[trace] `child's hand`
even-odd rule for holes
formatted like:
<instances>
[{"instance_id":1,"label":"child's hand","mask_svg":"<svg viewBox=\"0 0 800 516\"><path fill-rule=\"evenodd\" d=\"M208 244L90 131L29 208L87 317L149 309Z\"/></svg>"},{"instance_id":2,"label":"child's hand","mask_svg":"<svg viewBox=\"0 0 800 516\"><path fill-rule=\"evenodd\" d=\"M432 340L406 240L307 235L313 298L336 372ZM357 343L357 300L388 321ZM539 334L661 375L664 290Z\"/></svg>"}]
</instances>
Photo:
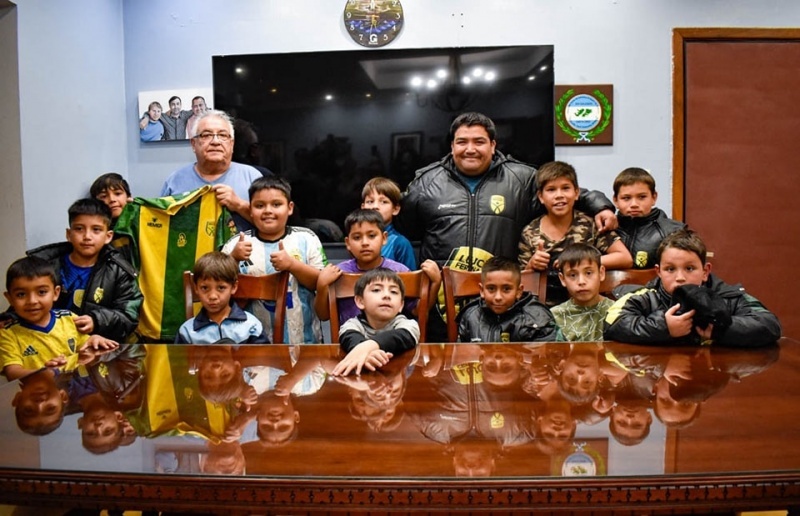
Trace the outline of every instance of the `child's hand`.
<instances>
[{"instance_id":1,"label":"child's hand","mask_svg":"<svg viewBox=\"0 0 800 516\"><path fill-rule=\"evenodd\" d=\"M368 340L359 344L350 351L344 359L340 361L332 371L332 375L341 375L345 376L353 372L360 376L363 367L370 371L374 371L388 362L392 355L381 350L377 342L373 340ZM380 353L373 353L373 351L380 351Z\"/></svg>"},{"instance_id":2,"label":"child's hand","mask_svg":"<svg viewBox=\"0 0 800 516\"><path fill-rule=\"evenodd\" d=\"M542 271L548 268L550 260L550 254L544 249L544 242L540 240L534 253L525 268L529 269Z\"/></svg>"},{"instance_id":3,"label":"child's hand","mask_svg":"<svg viewBox=\"0 0 800 516\"><path fill-rule=\"evenodd\" d=\"M420 264L420 269L427 275L430 280L432 284L437 284L441 283L441 272L437 263L430 259L428 259Z\"/></svg>"},{"instance_id":4,"label":"child's hand","mask_svg":"<svg viewBox=\"0 0 800 516\"><path fill-rule=\"evenodd\" d=\"M50 368L58 368L64 366L67 362L66 358L63 354L59 356L49 360L45 362L45 367Z\"/></svg>"},{"instance_id":5,"label":"child's hand","mask_svg":"<svg viewBox=\"0 0 800 516\"><path fill-rule=\"evenodd\" d=\"M252 252L252 242L246 240L244 232L240 232L239 239L232 250L230 255L237 261L248 261Z\"/></svg>"},{"instance_id":6,"label":"child's hand","mask_svg":"<svg viewBox=\"0 0 800 516\"><path fill-rule=\"evenodd\" d=\"M690 311L680 315L676 315L676 313L680 308L680 304L676 304L668 309L665 313L666 322L670 336L674 338L682 337L688 335L692 332L694 327L693 322L694 310L690 310Z\"/></svg>"},{"instance_id":7,"label":"child's hand","mask_svg":"<svg viewBox=\"0 0 800 516\"><path fill-rule=\"evenodd\" d=\"M77 315L72 317L77 329L80 333L87 334L91 334L94 330L94 323L92 318L88 315L83 315L77 316Z\"/></svg>"},{"instance_id":8,"label":"child's hand","mask_svg":"<svg viewBox=\"0 0 800 516\"><path fill-rule=\"evenodd\" d=\"M296 260L289 255L284 248L282 239L279 243L279 250L270 254L270 260L273 267L276 271L283 271L285 270L290 272Z\"/></svg>"},{"instance_id":9,"label":"child's hand","mask_svg":"<svg viewBox=\"0 0 800 516\"><path fill-rule=\"evenodd\" d=\"M252 386L248 385L243 390L240 395L239 408L243 408L245 411L249 411L251 407L257 403L258 399L258 395L255 390Z\"/></svg>"},{"instance_id":10,"label":"child's hand","mask_svg":"<svg viewBox=\"0 0 800 516\"><path fill-rule=\"evenodd\" d=\"M341 269L337 266L333 264L329 264L321 270L318 277L317 282L317 290L330 285L338 279L342 274Z\"/></svg>"}]
</instances>

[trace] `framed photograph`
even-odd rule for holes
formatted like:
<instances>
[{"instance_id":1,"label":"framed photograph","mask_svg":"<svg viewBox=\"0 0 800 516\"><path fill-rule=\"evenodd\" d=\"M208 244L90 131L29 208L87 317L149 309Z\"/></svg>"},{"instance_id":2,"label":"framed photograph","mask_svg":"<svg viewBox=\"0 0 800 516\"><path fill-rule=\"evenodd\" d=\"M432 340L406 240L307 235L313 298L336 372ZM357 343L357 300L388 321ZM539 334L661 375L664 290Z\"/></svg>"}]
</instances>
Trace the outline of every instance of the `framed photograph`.
<instances>
[{"instance_id":1,"label":"framed photograph","mask_svg":"<svg viewBox=\"0 0 800 516\"><path fill-rule=\"evenodd\" d=\"M393 162L398 162L410 158L416 158L421 155L423 132L409 132L407 133L393 133L391 137L391 154Z\"/></svg>"},{"instance_id":2,"label":"framed photograph","mask_svg":"<svg viewBox=\"0 0 800 516\"><path fill-rule=\"evenodd\" d=\"M153 142L173 140L187 140L193 135L196 116L208 109L212 109L213 93L212 88L196 88L192 89L180 89L138 92L138 100L137 123L141 142Z\"/></svg>"}]
</instances>

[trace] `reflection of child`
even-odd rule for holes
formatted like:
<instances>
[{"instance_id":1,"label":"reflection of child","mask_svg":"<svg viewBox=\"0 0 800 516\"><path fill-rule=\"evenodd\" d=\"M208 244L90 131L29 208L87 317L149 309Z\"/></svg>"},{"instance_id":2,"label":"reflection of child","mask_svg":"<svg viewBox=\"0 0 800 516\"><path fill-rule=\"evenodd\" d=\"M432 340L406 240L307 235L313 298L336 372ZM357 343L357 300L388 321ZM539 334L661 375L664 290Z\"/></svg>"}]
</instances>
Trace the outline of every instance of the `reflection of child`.
<instances>
[{"instance_id":1,"label":"reflection of child","mask_svg":"<svg viewBox=\"0 0 800 516\"><path fill-rule=\"evenodd\" d=\"M120 411L113 409L107 402L101 393L97 392L83 397L80 401L80 405L83 411L83 416L78 419L78 427L81 431L82 437L82 443L85 449L95 454L103 454L114 450L120 446L124 436L134 433L133 428Z\"/></svg>"},{"instance_id":2,"label":"reflection of child","mask_svg":"<svg viewBox=\"0 0 800 516\"><path fill-rule=\"evenodd\" d=\"M5 296L15 314L15 321L0 330L0 361L2 372L9 380L13 380L44 367L60 367L66 370L73 370L79 363L84 364L91 362L97 351L117 348L118 343L95 334L90 336L78 331L72 313L66 310L52 311L54 303L60 292L60 288L57 284L57 276L53 266L41 258L26 257L14 261L7 271Z\"/></svg>"},{"instance_id":3,"label":"reflection of child","mask_svg":"<svg viewBox=\"0 0 800 516\"><path fill-rule=\"evenodd\" d=\"M140 140L144 142L163 140L164 138L165 129L160 120L163 109L160 103L156 101L149 103L147 114L140 122Z\"/></svg>"},{"instance_id":4,"label":"reflection of child","mask_svg":"<svg viewBox=\"0 0 800 516\"><path fill-rule=\"evenodd\" d=\"M209 474L234 475L244 475L246 462L240 443L238 441L230 442L215 443L207 442L207 452L200 455L199 462L200 471Z\"/></svg>"},{"instance_id":5,"label":"reflection of child","mask_svg":"<svg viewBox=\"0 0 800 516\"><path fill-rule=\"evenodd\" d=\"M552 455L565 450L573 440L577 427L577 422L572 415L570 402L559 398L554 398L542 403L538 412L532 412L534 434L535 438L534 442L539 450L548 455Z\"/></svg>"},{"instance_id":6,"label":"reflection of child","mask_svg":"<svg viewBox=\"0 0 800 516\"><path fill-rule=\"evenodd\" d=\"M245 383L242 365L233 357L233 347L229 345L214 345L194 348L190 351L191 363L195 365L199 391L204 399L216 403L225 403L239 398L246 405L252 405L255 401L255 391Z\"/></svg>"},{"instance_id":7,"label":"reflection of child","mask_svg":"<svg viewBox=\"0 0 800 516\"><path fill-rule=\"evenodd\" d=\"M68 394L65 388L57 385L54 370L44 369L20 379L19 385L20 390L14 397L12 402L18 427L24 432L33 435L46 435L58 428L62 424L68 400Z\"/></svg>"},{"instance_id":8,"label":"reflection of child","mask_svg":"<svg viewBox=\"0 0 800 516\"><path fill-rule=\"evenodd\" d=\"M176 343L210 344L222 339L229 339L236 343L270 343L269 338L266 334L262 324L255 316L243 310L236 304L232 302L232 295L236 292L238 285L238 267L236 261L230 256L221 252L215 251L202 255L194 265L193 276L194 290L203 306L197 316L186 321L181 326L176 337Z\"/></svg>"},{"instance_id":9,"label":"reflection of child","mask_svg":"<svg viewBox=\"0 0 800 516\"><path fill-rule=\"evenodd\" d=\"M361 208L375 210L380 213L384 221L387 238L385 243L381 249L381 256L403 264L410 270L417 270L417 261L411 244L408 239L397 231L392 224L393 219L400 211L401 207L400 200L402 195L399 187L393 180L383 177L373 177L364 186L362 190L362 201Z\"/></svg>"},{"instance_id":10,"label":"reflection of child","mask_svg":"<svg viewBox=\"0 0 800 516\"><path fill-rule=\"evenodd\" d=\"M652 421L652 417L649 411L650 401L642 399L617 399L611 411L609 422L609 430L613 437L621 444L628 446L632 446L641 443L649 434Z\"/></svg>"},{"instance_id":11,"label":"reflection of child","mask_svg":"<svg viewBox=\"0 0 800 516\"><path fill-rule=\"evenodd\" d=\"M550 311L529 293L523 291L519 266L511 260L501 257L493 257L486 261L481 273L480 299L468 303L459 314L459 337L462 342L522 342L563 340Z\"/></svg>"},{"instance_id":12,"label":"reflection of child","mask_svg":"<svg viewBox=\"0 0 800 516\"><path fill-rule=\"evenodd\" d=\"M257 419L257 434L262 444L273 445L283 445L295 439L298 433L300 418L299 410L294 410L293 395L279 396L273 391L268 391L259 396L256 409Z\"/></svg>"},{"instance_id":13,"label":"reflection of child","mask_svg":"<svg viewBox=\"0 0 800 516\"><path fill-rule=\"evenodd\" d=\"M416 321L408 319L400 313L403 305L404 293L404 285L396 273L388 269L378 267L367 272L358 279L354 289L354 301L363 314L344 322L339 331L340 348L348 355L331 371L335 375L347 375L353 372L360 375L363 368L373 371L387 364L394 355L416 347L419 340L419 328Z\"/></svg>"},{"instance_id":14,"label":"reflection of child","mask_svg":"<svg viewBox=\"0 0 800 516\"><path fill-rule=\"evenodd\" d=\"M613 304L611 300L600 295L600 284L605 276L605 269L601 262L601 252L588 244L576 243L566 246L559 259L559 279L568 292L570 299L552 308L552 314L568 341L596 341L603 340L603 322L609 307Z\"/></svg>"},{"instance_id":15,"label":"reflection of child","mask_svg":"<svg viewBox=\"0 0 800 516\"><path fill-rule=\"evenodd\" d=\"M559 365L560 374L558 378L559 389L563 397L573 403L581 404L588 403L594 400L598 393L603 373L602 366L610 367L604 357L602 344L585 344L575 343L570 346L570 353Z\"/></svg>"}]
</instances>

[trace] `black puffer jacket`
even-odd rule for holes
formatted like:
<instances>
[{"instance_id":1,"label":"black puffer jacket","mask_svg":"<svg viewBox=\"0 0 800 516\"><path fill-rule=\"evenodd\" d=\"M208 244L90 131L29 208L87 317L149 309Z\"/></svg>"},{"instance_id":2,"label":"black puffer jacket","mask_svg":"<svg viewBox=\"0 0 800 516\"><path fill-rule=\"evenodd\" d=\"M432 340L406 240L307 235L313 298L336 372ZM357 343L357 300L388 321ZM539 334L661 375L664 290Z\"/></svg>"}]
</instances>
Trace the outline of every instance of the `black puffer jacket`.
<instances>
[{"instance_id":1,"label":"black puffer jacket","mask_svg":"<svg viewBox=\"0 0 800 516\"><path fill-rule=\"evenodd\" d=\"M521 298L505 313L498 315L491 311L482 299L477 299L467 304L458 314L459 338L461 342L526 342L563 341L564 339L549 309L544 305L538 302L531 293L525 292Z\"/></svg>"},{"instance_id":2,"label":"black puffer jacket","mask_svg":"<svg viewBox=\"0 0 800 516\"><path fill-rule=\"evenodd\" d=\"M404 194L401 211L397 220L397 229L411 240L421 240L420 261L431 259L442 265L447 265L454 254L453 250L463 247L460 262L471 265L470 270L480 270L487 253L493 256L502 256L516 260L522 228L535 217L545 213L536 196L536 169L496 151L491 164L473 194L460 178L451 155L418 171ZM577 208L593 215L605 209L613 210L613 205L602 193L582 191ZM483 249L486 253L474 253L473 249Z\"/></svg>"},{"instance_id":3,"label":"black puffer jacket","mask_svg":"<svg viewBox=\"0 0 800 516\"><path fill-rule=\"evenodd\" d=\"M700 343L699 335L695 332L681 338L672 338L667 327L665 313L675 303L670 295L663 289L660 279L656 278L645 288L623 296L609 309L604 326L604 339L626 343L639 344L691 345ZM728 285L711 274L704 285L713 290L726 302L732 317L732 325L713 341L714 345L734 347L758 347L773 344L781 337L781 326L776 316L766 309L760 301L745 292L741 285Z\"/></svg>"},{"instance_id":4,"label":"black puffer jacket","mask_svg":"<svg viewBox=\"0 0 800 516\"><path fill-rule=\"evenodd\" d=\"M650 214L644 217L629 217L618 214L619 227L616 231L633 258L635 268L654 268L658 260L656 253L661 242L665 237L673 232L686 227L685 223L668 218L664 212L657 208L653 208Z\"/></svg>"},{"instance_id":5,"label":"black puffer jacket","mask_svg":"<svg viewBox=\"0 0 800 516\"><path fill-rule=\"evenodd\" d=\"M93 333L123 343L136 328L143 296L139 288L136 271L112 246L106 245L101 252L91 273L78 315L89 315L95 324ZM28 251L28 255L42 258L53 264L60 276L64 267L64 261L73 249L70 243L62 243L50 244ZM63 288L53 308L69 309L73 292L66 292Z\"/></svg>"}]
</instances>

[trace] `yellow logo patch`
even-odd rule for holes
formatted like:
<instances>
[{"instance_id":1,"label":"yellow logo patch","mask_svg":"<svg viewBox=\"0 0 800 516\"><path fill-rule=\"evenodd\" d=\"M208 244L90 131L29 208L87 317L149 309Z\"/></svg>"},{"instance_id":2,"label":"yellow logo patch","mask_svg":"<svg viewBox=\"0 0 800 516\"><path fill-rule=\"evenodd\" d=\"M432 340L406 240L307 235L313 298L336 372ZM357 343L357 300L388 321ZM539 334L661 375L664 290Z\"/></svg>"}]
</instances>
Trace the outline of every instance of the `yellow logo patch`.
<instances>
[{"instance_id":1,"label":"yellow logo patch","mask_svg":"<svg viewBox=\"0 0 800 516\"><path fill-rule=\"evenodd\" d=\"M504 417L502 413L497 412L492 415L490 423L492 429L499 429L504 427Z\"/></svg>"},{"instance_id":2,"label":"yellow logo patch","mask_svg":"<svg viewBox=\"0 0 800 516\"><path fill-rule=\"evenodd\" d=\"M646 266L648 259L648 255L646 251L638 251L636 254L635 261L635 265L640 268L642 268Z\"/></svg>"},{"instance_id":3,"label":"yellow logo patch","mask_svg":"<svg viewBox=\"0 0 800 516\"><path fill-rule=\"evenodd\" d=\"M215 223L211 221L207 221L205 227L205 231L206 235L211 236L213 236L215 231Z\"/></svg>"},{"instance_id":4,"label":"yellow logo patch","mask_svg":"<svg viewBox=\"0 0 800 516\"><path fill-rule=\"evenodd\" d=\"M505 198L501 195L492 195L490 198L490 205L491 209L495 214L499 214L503 212L505 207Z\"/></svg>"},{"instance_id":5,"label":"yellow logo patch","mask_svg":"<svg viewBox=\"0 0 800 516\"><path fill-rule=\"evenodd\" d=\"M104 294L104 289L102 288L98 288L94 291L93 298L94 303L98 304L102 301Z\"/></svg>"},{"instance_id":6,"label":"yellow logo patch","mask_svg":"<svg viewBox=\"0 0 800 516\"><path fill-rule=\"evenodd\" d=\"M185 234L181 232L178 236L177 241L176 243L179 248L184 248L187 244L187 238Z\"/></svg>"}]
</instances>

